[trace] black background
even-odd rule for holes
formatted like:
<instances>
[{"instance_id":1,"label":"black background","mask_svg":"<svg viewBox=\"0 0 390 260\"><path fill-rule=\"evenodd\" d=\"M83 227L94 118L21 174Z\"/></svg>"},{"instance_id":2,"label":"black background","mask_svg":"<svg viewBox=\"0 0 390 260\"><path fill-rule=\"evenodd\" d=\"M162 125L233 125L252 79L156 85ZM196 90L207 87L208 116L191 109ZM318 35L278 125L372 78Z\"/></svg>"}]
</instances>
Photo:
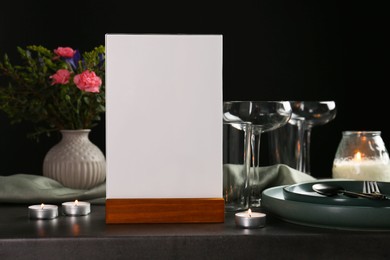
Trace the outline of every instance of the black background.
<instances>
[{"instance_id":1,"label":"black background","mask_svg":"<svg viewBox=\"0 0 390 260\"><path fill-rule=\"evenodd\" d=\"M260 0L254 1L109 1L69 0L65 1L2 1L0 8L0 56L7 52L11 57L16 56L16 46L24 47L31 44L42 45L50 49L65 45L85 52L104 43L106 33L223 34L224 61L223 90L224 100L335 100L338 111L336 118L328 124L314 128L312 134L312 174L317 177L330 177L333 158L343 130L380 130L386 145L390 143L390 130L388 124L387 89L389 85L384 73L388 71L388 43L385 36L388 32L388 16L381 1L295 1ZM44 156L50 147L58 141L59 137L44 138L38 143L25 137L30 127L28 124L10 125L5 115L0 113L0 175L23 173L40 175ZM105 152L105 120L90 133L91 140ZM266 142L264 142L262 153L262 164L267 166Z\"/></svg>"}]
</instances>

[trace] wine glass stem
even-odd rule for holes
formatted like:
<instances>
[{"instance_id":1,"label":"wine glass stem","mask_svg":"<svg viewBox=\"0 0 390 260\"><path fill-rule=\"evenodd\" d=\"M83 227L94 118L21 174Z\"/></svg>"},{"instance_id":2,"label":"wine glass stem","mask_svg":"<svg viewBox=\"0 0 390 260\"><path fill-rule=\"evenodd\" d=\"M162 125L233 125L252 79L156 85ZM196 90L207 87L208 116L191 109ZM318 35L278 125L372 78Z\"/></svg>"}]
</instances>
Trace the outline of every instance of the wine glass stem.
<instances>
[{"instance_id":1,"label":"wine glass stem","mask_svg":"<svg viewBox=\"0 0 390 260\"><path fill-rule=\"evenodd\" d=\"M252 126L248 124L245 128L244 135L245 133L244 144L244 174L245 178L244 197L244 207L249 207L249 200L251 192L251 180L250 176L251 156L251 142L252 130Z\"/></svg>"},{"instance_id":2,"label":"wine glass stem","mask_svg":"<svg viewBox=\"0 0 390 260\"><path fill-rule=\"evenodd\" d=\"M311 128L309 127L305 130L304 145L304 155L305 173L306 173L310 175L311 170L310 163L310 158L311 134Z\"/></svg>"},{"instance_id":3,"label":"wine glass stem","mask_svg":"<svg viewBox=\"0 0 390 260\"><path fill-rule=\"evenodd\" d=\"M260 144L260 133L255 134L257 133L252 132L251 141L251 145L253 153L252 154L252 164L254 168L255 169L259 167L260 165ZM256 173L256 170L255 171Z\"/></svg>"},{"instance_id":4,"label":"wine glass stem","mask_svg":"<svg viewBox=\"0 0 390 260\"><path fill-rule=\"evenodd\" d=\"M295 150L295 155L294 157L295 167L298 171L305 172L306 172L305 163L306 158L304 154L305 152L305 131L304 119L297 119L296 122L296 132L297 130L296 139L294 144Z\"/></svg>"},{"instance_id":5,"label":"wine glass stem","mask_svg":"<svg viewBox=\"0 0 390 260\"><path fill-rule=\"evenodd\" d=\"M260 155L260 150L261 130L259 129L253 129L253 126L252 128L251 139L252 161L253 174L250 175L251 189L251 193L250 206L253 207L260 207L260 202L261 192L259 184L260 177L259 174L260 159L259 161Z\"/></svg>"}]
</instances>

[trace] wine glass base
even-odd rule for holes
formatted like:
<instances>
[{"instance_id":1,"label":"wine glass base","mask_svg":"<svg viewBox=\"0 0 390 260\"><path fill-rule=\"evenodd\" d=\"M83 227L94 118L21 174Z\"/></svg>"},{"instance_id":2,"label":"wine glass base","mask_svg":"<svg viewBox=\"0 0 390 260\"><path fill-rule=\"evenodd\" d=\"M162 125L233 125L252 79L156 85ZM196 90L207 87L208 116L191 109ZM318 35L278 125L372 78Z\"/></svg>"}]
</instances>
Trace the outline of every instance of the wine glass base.
<instances>
[{"instance_id":1,"label":"wine glass base","mask_svg":"<svg viewBox=\"0 0 390 260\"><path fill-rule=\"evenodd\" d=\"M250 201L250 208L260 208L261 206L261 199L254 199Z\"/></svg>"},{"instance_id":2,"label":"wine glass base","mask_svg":"<svg viewBox=\"0 0 390 260\"><path fill-rule=\"evenodd\" d=\"M225 212L236 212L248 210L248 207L247 207L240 205L225 205Z\"/></svg>"}]
</instances>

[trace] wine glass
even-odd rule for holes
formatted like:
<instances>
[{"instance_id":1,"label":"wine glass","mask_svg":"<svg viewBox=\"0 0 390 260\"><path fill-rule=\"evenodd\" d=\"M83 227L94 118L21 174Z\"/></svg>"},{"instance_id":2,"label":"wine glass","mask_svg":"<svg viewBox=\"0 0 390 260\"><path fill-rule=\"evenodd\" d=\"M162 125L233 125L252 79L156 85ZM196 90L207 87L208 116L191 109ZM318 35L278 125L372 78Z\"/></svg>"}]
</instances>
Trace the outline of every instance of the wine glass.
<instances>
[{"instance_id":1,"label":"wine glass","mask_svg":"<svg viewBox=\"0 0 390 260\"><path fill-rule=\"evenodd\" d=\"M336 115L336 105L334 101L290 101L292 108L292 114L291 118L286 125L276 130L269 133L269 145L270 163L273 164L282 163L307 174L311 174L310 163L310 153L311 129L315 126L325 124L334 119Z\"/></svg>"},{"instance_id":2,"label":"wine glass","mask_svg":"<svg viewBox=\"0 0 390 260\"><path fill-rule=\"evenodd\" d=\"M249 203L250 207L259 207L260 205L261 189L259 185L260 181L259 171L259 159L261 134L265 132L271 131L280 127L287 123L291 116L292 112L290 103L287 101L226 101L223 105L223 119L225 123L229 123L236 128L244 131L245 135L244 146L244 170L246 178L246 187L247 187ZM254 170L251 172L251 164Z\"/></svg>"},{"instance_id":3,"label":"wine glass","mask_svg":"<svg viewBox=\"0 0 390 260\"><path fill-rule=\"evenodd\" d=\"M311 132L313 127L325 124L329 122L335 118L337 112L336 105L335 101L290 101L292 109L293 117L299 117L304 118L303 123L303 129L304 133L302 158L303 162L303 168L302 170L308 174L311 174L310 161Z\"/></svg>"}]
</instances>

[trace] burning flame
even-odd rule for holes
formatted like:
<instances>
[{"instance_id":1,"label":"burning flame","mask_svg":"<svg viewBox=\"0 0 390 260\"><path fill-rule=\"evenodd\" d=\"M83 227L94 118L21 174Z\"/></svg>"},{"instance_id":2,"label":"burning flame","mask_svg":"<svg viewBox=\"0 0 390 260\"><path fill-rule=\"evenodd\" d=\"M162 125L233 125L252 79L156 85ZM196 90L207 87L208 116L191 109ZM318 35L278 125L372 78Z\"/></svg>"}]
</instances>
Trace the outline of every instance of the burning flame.
<instances>
[{"instance_id":1,"label":"burning flame","mask_svg":"<svg viewBox=\"0 0 390 260\"><path fill-rule=\"evenodd\" d=\"M354 160L360 161L362 158L362 156L360 152L356 152L354 156Z\"/></svg>"}]
</instances>

